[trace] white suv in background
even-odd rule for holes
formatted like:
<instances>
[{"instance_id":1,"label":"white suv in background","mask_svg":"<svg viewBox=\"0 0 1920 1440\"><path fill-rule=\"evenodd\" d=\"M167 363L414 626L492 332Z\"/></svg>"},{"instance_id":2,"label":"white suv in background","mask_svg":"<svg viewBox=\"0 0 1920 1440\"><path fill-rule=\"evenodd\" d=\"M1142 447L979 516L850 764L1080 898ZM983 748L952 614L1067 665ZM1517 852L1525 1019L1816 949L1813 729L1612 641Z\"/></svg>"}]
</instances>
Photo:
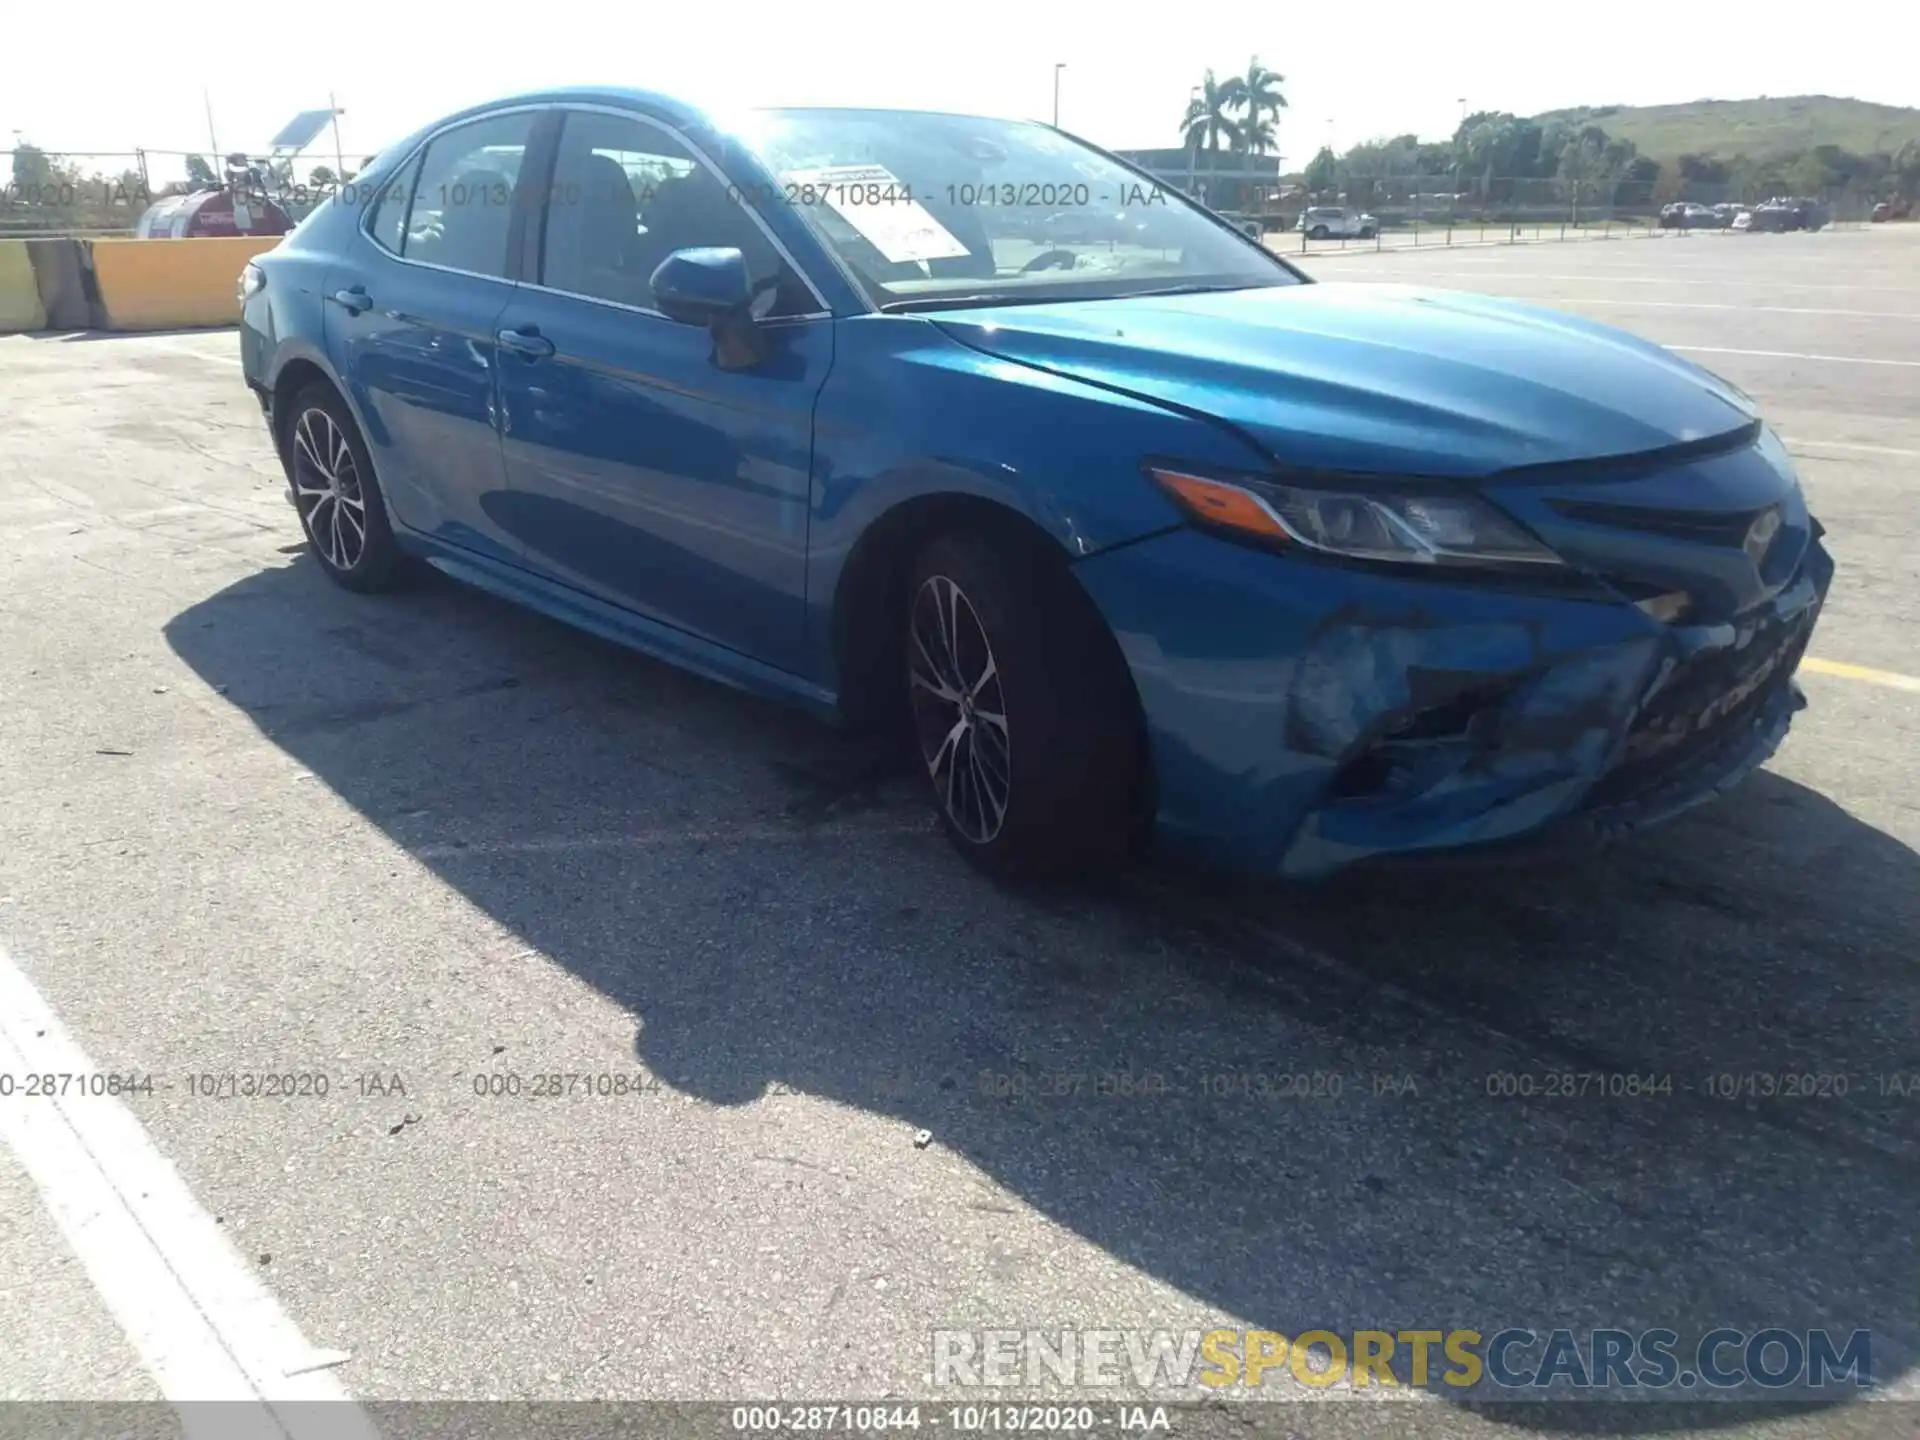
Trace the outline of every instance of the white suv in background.
<instances>
[{"instance_id":1,"label":"white suv in background","mask_svg":"<svg viewBox=\"0 0 1920 1440\"><path fill-rule=\"evenodd\" d=\"M1372 239L1378 229L1378 221L1371 215L1352 208L1335 206L1331 207L1310 207L1303 211L1296 225L1295 229L1313 239L1340 238Z\"/></svg>"}]
</instances>

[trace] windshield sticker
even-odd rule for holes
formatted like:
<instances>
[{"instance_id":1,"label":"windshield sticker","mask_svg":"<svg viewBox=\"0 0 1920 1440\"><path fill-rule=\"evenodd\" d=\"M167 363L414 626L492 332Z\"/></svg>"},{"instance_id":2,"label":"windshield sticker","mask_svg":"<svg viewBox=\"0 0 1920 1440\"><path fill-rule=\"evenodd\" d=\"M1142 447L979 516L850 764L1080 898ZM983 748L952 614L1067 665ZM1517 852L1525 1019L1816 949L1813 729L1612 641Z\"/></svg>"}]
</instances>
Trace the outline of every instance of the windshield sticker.
<instances>
[{"instance_id":1,"label":"windshield sticker","mask_svg":"<svg viewBox=\"0 0 1920 1440\"><path fill-rule=\"evenodd\" d=\"M911 189L879 164L830 166L786 173L787 193L798 204L826 204L892 263L908 263L966 256L971 252L911 195Z\"/></svg>"}]
</instances>

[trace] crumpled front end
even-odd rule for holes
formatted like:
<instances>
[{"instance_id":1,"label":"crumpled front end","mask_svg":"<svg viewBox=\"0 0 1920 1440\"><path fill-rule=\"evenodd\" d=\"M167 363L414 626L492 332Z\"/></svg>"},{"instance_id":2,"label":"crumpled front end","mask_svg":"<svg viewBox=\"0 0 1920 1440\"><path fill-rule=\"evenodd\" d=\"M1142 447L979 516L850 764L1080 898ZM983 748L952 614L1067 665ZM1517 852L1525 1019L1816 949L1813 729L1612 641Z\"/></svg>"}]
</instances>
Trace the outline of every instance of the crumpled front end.
<instances>
[{"instance_id":1,"label":"crumpled front end","mask_svg":"<svg viewBox=\"0 0 1920 1440\"><path fill-rule=\"evenodd\" d=\"M1772 754L1802 700L1792 678L1832 576L1832 563L1811 533L1799 547L1794 574L1734 620L1661 622L1623 597L1536 594L1324 566L1257 552L1193 531L1178 531L1083 562L1075 569L1111 624L1136 678L1150 737L1162 843L1208 863L1305 879L1380 857L1598 842L1668 817L1727 789Z\"/></svg>"}]
</instances>

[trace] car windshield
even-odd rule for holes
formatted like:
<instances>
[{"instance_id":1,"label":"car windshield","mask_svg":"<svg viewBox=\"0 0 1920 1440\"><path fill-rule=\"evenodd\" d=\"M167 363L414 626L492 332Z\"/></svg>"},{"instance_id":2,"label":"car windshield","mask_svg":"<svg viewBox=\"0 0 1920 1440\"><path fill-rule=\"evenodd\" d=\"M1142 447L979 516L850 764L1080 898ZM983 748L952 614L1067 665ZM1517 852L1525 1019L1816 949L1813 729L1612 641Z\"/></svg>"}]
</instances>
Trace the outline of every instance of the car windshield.
<instances>
[{"instance_id":1,"label":"car windshield","mask_svg":"<svg viewBox=\"0 0 1920 1440\"><path fill-rule=\"evenodd\" d=\"M934 113L828 109L750 111L727 126L775 178L773 193L755 201L796 206L878 305L887 310L1290 285L1301 278L1273 256L1155 180L1040 124Z\"/></svg>"}]
</instances>

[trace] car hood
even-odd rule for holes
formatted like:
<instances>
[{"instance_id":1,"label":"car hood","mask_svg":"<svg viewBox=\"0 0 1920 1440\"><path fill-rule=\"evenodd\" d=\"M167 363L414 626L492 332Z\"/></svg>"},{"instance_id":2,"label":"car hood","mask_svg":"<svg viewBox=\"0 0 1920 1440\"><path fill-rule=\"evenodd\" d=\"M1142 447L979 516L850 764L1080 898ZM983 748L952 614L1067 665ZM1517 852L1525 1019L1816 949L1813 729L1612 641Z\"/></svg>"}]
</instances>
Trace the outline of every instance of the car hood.
<instances>
[{"instance_id":1,"label":"car hood","mask_svg":"<svg viewBox=\"0 0 1920 1440\"><path fill-rule=\"evenodd\" d=\"M952 337L979 351L1138 396L1235 428L1282 464L1360 472L1478 477L1513 468L1652 451L1739 430L1754 419L1750 401L1707 371L1646 341L1596 323L1492 297L1395 285L1327 283L1174 296L1151 296L958 310L931 317Z\"/></svg>"}]
</instances>

